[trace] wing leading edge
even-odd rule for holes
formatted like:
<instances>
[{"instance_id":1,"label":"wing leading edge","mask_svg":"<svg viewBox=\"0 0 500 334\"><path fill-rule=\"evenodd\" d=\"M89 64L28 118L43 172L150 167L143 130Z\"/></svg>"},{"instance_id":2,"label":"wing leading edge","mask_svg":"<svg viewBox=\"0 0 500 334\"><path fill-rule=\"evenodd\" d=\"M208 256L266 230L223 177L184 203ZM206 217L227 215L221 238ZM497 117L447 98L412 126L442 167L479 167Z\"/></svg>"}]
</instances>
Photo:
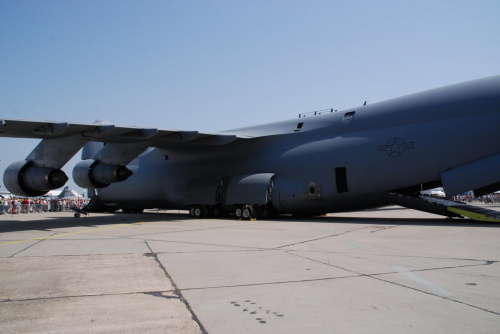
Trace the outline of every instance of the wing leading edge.
<instances>
[{"instance_id":1,"label":"wing leading edge","mask_svg":"<svg viewBox=\"0 0 500 334\"><path fill-rule=\"evenodd\" d=\"M236 135L203 133L194 131L169 130L153 128L130 127L116 126L105 122L99 121L93 124L9 119L2 119L0 123L0 137L27 138L42 139L25 160L18 161L10 165L4 173L4 183L7 189L13 193L22 196L39 196L53 189L61 187L67 182L68 178L61 169L79 150L87 144L94 147L92 154L85 154L84 160L77 164L73 170L73 179L80 187L91 189L105 187L112 183L124 181L133 173L125 166L150 147L171 148L181 144L183 147L195 145L226 145L239 139Z\"/></svg>"},{"instance_id":2,"label":"wing leading edge","mask_svg":"<svg viewBox=\"0 0 500 334\"><path fill-rule=\"evenodd\" d=\"M124 144L146 141L150 141L150 147L161 147L162 142L173 142L178 141L189 142L198 144L219 145L227 144L239 138L235 135L207 133L201 133L197 131L187 131L168 129L117 126L107 123L74 123L51 121L43 121L8 119L2 119L0 122L0 137L46 139L65 138L77 135L90 141Z\"/></svg>"}]
</instances>

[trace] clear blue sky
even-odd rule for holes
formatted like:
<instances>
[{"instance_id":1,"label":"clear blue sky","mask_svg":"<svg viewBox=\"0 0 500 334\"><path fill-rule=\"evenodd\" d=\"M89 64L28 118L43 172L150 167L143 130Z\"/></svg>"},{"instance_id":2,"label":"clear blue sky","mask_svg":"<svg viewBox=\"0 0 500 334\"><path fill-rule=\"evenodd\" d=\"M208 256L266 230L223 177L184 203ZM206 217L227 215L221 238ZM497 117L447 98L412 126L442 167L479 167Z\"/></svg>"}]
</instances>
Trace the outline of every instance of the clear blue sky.
<instances>
[{"instance_id":1,"label":"clear blue sky","mask_svg":"<svg viewBox=\"0 0 500 334\"><path fill-rule=\"evenodd\" d=\"M131 125L212 132L294 118L300 113L331 107L339 110L382 100L453 83L500 74L500 0L342 1L272 1L179 0L167 1L44 1L0 0L0 118L16 118L92 122L101 117L117 125ZM1 172L12 162L24 159L36 145L36 140L2 139ZM76 158L64 168L69 177Z\"/></svg>"}]
</instances>

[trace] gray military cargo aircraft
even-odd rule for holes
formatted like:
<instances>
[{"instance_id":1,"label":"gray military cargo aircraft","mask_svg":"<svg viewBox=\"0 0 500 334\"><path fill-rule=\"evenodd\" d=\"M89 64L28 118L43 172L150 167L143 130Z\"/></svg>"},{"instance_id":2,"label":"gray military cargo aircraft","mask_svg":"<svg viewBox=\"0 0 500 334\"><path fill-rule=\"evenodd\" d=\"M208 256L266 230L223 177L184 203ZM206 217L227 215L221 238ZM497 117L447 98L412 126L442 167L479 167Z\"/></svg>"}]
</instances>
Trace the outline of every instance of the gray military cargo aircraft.
<instances>
[{"instance_id":1,"label":"gray military cargo aircraft","mask_svg":"<svg viewBox=\"0 0 500 334\"><path fill-rule=\"evenodd\" d=\"M378 207L392 203L448 216L468 216L475 219L499 221L491 213L477 212L462 204L450 201L437 202L419 194L423 190L442 186L448 197L472 190L478 195L500 190L500 75L449 86L341 111L333 109L300 115L298 119L238 129L214 134L189 131L117 126L101 121L92 124L6 119L0 121L0 137L38 138L42 140L26 159L11 164L4 173L4 183L8 190L19 196L39 196L64 185L68 178L61 169L83 146L82 159L73 169L73 179L79 186L92 190L93 197L86 210L122 210L126 212L140 212L145 208L186 209L195 217L214 216L228 214L243 218L266 217L277 214L313 215Z\"/></svg>"}]
</instances>

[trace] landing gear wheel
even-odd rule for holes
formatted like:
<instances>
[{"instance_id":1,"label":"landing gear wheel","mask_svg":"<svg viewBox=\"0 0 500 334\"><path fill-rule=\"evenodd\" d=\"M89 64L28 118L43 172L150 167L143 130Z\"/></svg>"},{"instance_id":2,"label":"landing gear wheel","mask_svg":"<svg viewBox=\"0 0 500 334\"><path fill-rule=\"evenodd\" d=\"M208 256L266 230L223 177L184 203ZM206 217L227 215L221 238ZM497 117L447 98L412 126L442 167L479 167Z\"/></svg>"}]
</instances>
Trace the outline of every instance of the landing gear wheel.
<instances>
[{"instance_id":1,"label":"landing gear wheel","mask_svg":"<svg viewBox=\"0 0 500 334\"><path fill-rule=\"evenodd\" d=\"M194 210L194 216L197 218L201 218L202 214L202 211L200 207L196 207Z\"/></svg>"},{"instance_id":2,"label":"landing gear wheel","mask_svg":"<svg viewBox=\"0 0 500 334\"><path fill-rule=\"evenodd\" d=\"M80 218L81 214L79 213L75 213L74 216L76 218Z\"/></svg>"},{"instance_id":3,"label":"landing gear wheel","mask_svg":"<svg viewBox=\"0 0 500 334\"><path fill-rule=\"evenodd\" d=\"M254 208L250 205L245 205L242 210L242 218L246 220L250 220L255 218L255 212Z\"/></svg>"},{"instance_id":4,"label":"landing gear wheel","mask_svg":"<svg viewBox=\"0 0 500 334\"><path fill-rule=\"evenodd\" d=\"M196 218L200 218L202 216L202 212L200 207L196 207L194 211L194 214Z\"/></svg>"},{"instance_id":5,"label":"landing gear wheel","mask_svg":"<svg viewBox=\"0 0 500 334\"><path fill-rule=\"evenodd\" d=\"M195 207L194 208L194 217L199 218L203 218L207 216L207 209L205 207L201 206L197 206Z\"/></svg>"},{"instance_id":6,"label":"landing gear wheel","mask_svg":"<svg viewBox=\"0 0 500 334\"><path fill-rule=\"evenodd\" d=\"M241 217L242 219L242 209L241 207L237 207L235 210L235 214L236 218L240 219Z\"/></svg>"}]
</instances>

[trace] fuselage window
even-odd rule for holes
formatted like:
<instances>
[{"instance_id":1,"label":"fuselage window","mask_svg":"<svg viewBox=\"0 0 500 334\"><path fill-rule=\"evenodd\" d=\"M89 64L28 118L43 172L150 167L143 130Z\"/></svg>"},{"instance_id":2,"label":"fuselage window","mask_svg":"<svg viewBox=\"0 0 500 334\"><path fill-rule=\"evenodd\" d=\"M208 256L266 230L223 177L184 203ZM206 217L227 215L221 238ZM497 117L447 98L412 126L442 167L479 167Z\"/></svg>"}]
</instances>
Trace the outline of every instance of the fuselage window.
<instances>
[{"instance_id":1,"label":"fuselage window","mask_svg":"<svg viewBox=\"0 0 500 334\"><path fill-rule=\"evenodd\" d=\"M304 123L298 123L296 128L295 128L294 132L296 132L300 131Z\"/></svg>"},{"instance_id":2,"label":"fuselage window","mask_svg":"<svg viewBox=\"0 0 500 334\"><path fill-rule=\"evenodd\" d=\"M348 188L346 172L346 168L344 167L338 167L340 168L335 168L336 176L337 193L344 193L349 191Z\"/></svg>"},{"instance_id":3,"label":"fuselage window","mask_svg":"<svg viewBox=\"0 0 500 334\"><path fill-rule=\"evenodd\" d=\"M352 124L355 112L354 111L352 112L345 113L345 114L342 121L342 127L345 128L350 127Z\"/></svg>"}]
</instances>

